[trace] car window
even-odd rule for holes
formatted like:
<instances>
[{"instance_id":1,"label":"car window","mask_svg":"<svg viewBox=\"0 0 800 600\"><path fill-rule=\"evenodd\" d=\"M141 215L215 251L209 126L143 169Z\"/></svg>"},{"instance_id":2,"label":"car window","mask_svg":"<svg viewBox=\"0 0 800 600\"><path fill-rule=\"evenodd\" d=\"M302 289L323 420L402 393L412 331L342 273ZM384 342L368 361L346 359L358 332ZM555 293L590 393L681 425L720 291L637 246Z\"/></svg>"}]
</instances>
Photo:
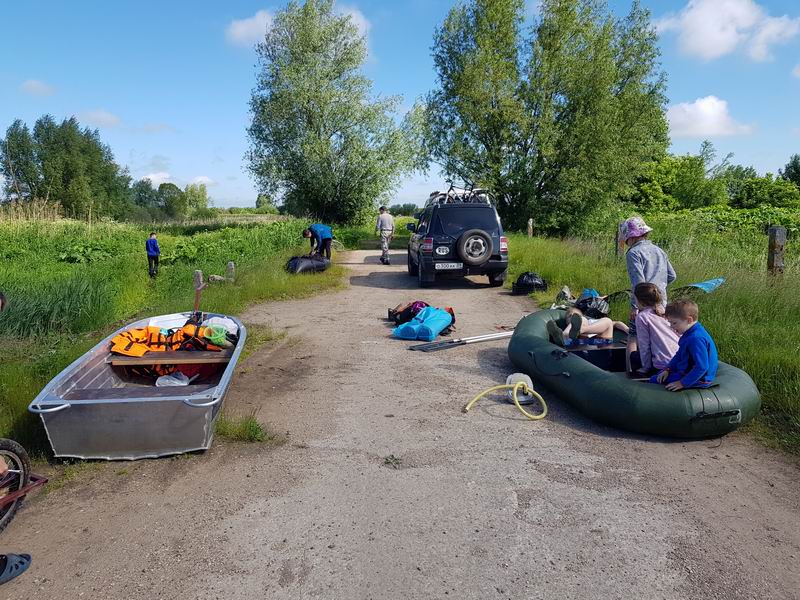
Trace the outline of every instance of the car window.
<instances>
[{"instance_id":1,"label":"car window","mask_svg":"<svg viewBox=\"0 0 800 600\"><path fill-rule=\"evenodd\" d=\"M449 236L456 237L468 229L481 229L491 234L497 234L499 229L499 223L496 214L494 210L474 209L464 209L460 210L439 210L437 217L437 233L441 233Z\"/></svg>"},{"instance_id":2,"label":"car window","mask_svg":"<svg viewBox=\"0 0 800 600\"><path fill-rule=\"evenodd\" d=\"M417 229L417 233L423 234L427 232L431 214L431 211L424 211L420 217L419 223Z\"/></svg>"}]
</instances>

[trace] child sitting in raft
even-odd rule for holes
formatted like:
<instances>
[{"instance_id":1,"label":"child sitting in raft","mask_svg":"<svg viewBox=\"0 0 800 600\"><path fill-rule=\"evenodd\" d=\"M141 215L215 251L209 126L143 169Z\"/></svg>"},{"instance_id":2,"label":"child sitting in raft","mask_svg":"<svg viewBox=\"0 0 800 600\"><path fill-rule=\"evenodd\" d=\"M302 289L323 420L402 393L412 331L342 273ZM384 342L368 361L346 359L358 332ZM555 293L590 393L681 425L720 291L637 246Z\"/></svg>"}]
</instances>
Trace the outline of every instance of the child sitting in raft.
<instances>
[{"instance_id":1,"label":"child sitting in raft","mask_svg":"<svg viewBox=\"0 0 800 600\"><path fill-rule=\"evenodd\" d=\"M569 345L579 338L590 338L597 337L604 340L613 341L613 329L618 329L628 334L628 326L621 322L606 317L595 319L585 317L580 309L573 307L567 310L565 317L567 324L563 331L554 320L547 323L547 329L552 340L557 344L563 346Z\"/></svg>"},{"instance_id":2,"label":"child sitting in raft","mask_svg":"<svg viewBox=\"0 0 800 600\"><path fill-rule=\"evenodd\" d=\"M639 374L649 376L666 368L671 360L678 350L679 344L679 336L671 327L669 321L657 312L663 303L663 297L657 285L653 283L646 282L637 284L634 290L634 294L639 310L635 321L637 336L638 350L631 353L631 368Z\"/></svg>"},{"instance_id":3,"label":"child sitting in raft","mask_svg":"<svg viewBox=\"0 0 800 600\"><path fill-rule=\"evenodd\" d=\"M706 330L699 322L699 310L697 304L690 300L684 299L668 304L665 311L667 319L674 330L680 335L678 351L670 361L666 368L650 379L651 383L664 384L667 390L674 391L694 387L708 388L715 379L718 366L718 357L715 343Z\"/></svg>"}]
</instances>

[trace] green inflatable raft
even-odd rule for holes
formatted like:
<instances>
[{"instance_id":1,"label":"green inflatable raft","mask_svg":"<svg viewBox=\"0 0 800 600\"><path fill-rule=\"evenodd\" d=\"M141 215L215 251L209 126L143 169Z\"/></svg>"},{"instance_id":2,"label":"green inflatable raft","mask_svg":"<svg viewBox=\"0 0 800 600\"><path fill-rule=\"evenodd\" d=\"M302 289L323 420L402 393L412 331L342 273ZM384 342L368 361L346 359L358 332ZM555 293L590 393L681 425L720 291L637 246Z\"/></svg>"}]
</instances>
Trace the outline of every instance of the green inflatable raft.
<instances>
[{"instance_id":1,"label":"green inflatable raft","mask_svg":"<svg viewBox=\"0 0 800 600\"><path fill-rule=\"evenodd\" d=\"M760 409L760 396L754 382L744 371L720 361L715 386L705 389L688 389L673 393L658 385L629 378L625 372L625 346L621 336L614 344L606 346L579 346L568 351L550 342L546 327L547 322L553 320L564 326L564 310L542 310L523 318L516 327L508 348L509 357L518 368L531 376L535 384L543 386L590 418L607 425L639 433L684 438L701 438L729 433L752 419Z\"/></svg>"}]
</instances>

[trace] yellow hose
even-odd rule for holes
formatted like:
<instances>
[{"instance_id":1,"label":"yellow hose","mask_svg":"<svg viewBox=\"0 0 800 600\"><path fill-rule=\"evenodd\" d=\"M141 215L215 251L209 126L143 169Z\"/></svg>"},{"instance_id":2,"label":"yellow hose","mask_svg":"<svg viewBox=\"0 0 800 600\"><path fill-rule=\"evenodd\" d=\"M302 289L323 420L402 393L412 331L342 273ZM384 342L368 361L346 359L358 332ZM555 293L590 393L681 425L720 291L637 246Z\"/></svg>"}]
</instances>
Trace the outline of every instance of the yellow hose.
<instances>
[{"instance_id":1,"label":"yellow hose","mask_svg":"<svg viewBox=\"0 0 800 600\"><path fill-rule=\"evenodd\" d=\"M541 420L547 415L548 409L546 402L541 395L531 388L523 381L512 384L503 384L492 387L480 393L474 398L464 407L463 412L467 413L470 409L478 400L492 392L502 390L513 389L512 396L515 405L520 412L526 417L531 420ZM539 401L543 409L540 414L533 414L526 411L519 402L517 394L521 389L523 394L531 394Z\"/></svg>"}]
</instances>

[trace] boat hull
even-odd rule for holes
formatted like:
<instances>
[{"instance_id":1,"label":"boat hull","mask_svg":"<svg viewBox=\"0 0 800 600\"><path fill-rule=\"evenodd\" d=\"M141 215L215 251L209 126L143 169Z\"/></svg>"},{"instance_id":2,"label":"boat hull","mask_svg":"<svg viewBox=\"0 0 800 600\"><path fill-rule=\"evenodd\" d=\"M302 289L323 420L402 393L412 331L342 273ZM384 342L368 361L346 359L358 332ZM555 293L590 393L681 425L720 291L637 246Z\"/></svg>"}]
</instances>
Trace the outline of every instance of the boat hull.
<instances>
[{"instance_id":1,"label":"boat hull","mask_svg":"<svg viewBox=\"0 0 800 600\"><path fill-rule=\"evenodd\" d=\"M548 321L557 320L563 326L564 310L542 310L523 318L517 326L508 347L509 358L518 368L531 376L536 385L541 385L588 417L601 423L637 433L683 438L699 438L722 435L734 430L754 418L760 409L760 395L753 381L744 371L720 361L715 387L704 389L688 389L672 393L658 385L632 380L622 374L603 370L575 353L567 352L550 342L546 327ZM601 353L609 350L593 350Z\"/></svg>"},{"instance_id":2,"label":"boat hull","mask_svg":"<svg viewBox=\"0 0 800 600\"><path fill-rule=\"evenodd\" d=\"M127 325L112 334L70 365L50 382L30 404L29 410L40 415L55 456L86 459L129 460L158 457L208 449L213 441L214 427L246 339L246 329L238 319L229 316L239 327L239 340L217 383L170 388L128 388L114 380L115 374L108 364L110 340L120 332L153 324L163 327L179 326L190 316L189 312L144 319ZM86 392L88 388L93 388L94 394L75 393L76 389ZM225 315L207 313L208 317ZM107 396L102 393L105 388L110 390Z\"/></svg>"}]
</instances>

